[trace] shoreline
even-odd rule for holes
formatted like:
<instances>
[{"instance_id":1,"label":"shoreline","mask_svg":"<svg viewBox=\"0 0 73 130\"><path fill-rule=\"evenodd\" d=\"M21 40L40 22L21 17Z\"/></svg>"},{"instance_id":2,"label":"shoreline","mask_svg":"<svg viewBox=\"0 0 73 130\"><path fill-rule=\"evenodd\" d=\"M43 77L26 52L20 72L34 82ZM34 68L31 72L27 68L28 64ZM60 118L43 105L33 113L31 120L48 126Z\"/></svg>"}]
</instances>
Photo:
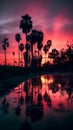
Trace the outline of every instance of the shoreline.
<instances>
[{"instance_id":1,"label":"shoreline","mask_svg":"<svg viewBox=\"0 0 73 130\"><path fill-rule=\"evenodd\" d=\"M27 80L33 78L43 75L73 75L73 73L69 72L48 72L44 71L46 72L40 72L27 74L18 76L14 76L10 78L5 79L1 81L0 82L0 97L7 93L8 92L16 86L22 82Z\"/></svg>"}]
</instances>

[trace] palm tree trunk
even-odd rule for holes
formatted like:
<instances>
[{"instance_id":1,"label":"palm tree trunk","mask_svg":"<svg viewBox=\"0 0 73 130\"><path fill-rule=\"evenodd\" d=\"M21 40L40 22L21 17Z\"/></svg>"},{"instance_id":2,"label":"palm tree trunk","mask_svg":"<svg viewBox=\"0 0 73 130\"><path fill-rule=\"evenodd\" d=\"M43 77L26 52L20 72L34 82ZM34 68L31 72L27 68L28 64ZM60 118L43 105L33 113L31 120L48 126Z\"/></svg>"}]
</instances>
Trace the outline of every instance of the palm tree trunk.
<instances>
[{"instance_id":1,"label":"palm tree trunk","mask_svg":"<svg viewBox=\"0 0 73 130\"><path fill-rule=\"evenodd\" d=\"M26 36L26 45L27 43L27 33L25 34ZM27 56L27 61L28 61L28 57ZM27 63L27 68L28 66L28 62ZM28 51L27 52L28 54Z\"/></svg>"},{"instance_id":2,"label":"palm tree trunk","mask_svg":"<svg viewBox=\"0 0 73 130\"><path fill-rule=\"evenodd\" d=\"M22 50L21 52L21 68L22 66Z\"/></svg>"},{"instance_id":3,"label":"palm tree trunk","mask_svg":"<svg viewBox=\"0 0 73 130\"><path fill-rule=\"evenodd\" d=\"M46 63L46 52L45 54L45 65Z\"/></svg>"},{"instance_id":4,"label":"palm tree trunk","mask_svg":"<svg viewBox=\"0 0 73 130\"><path fill-rule=\"evenodd\" d=\"M7 65L6 53L6 49L5 52L5 65Z\"/></svg>"},{"instance_id":5,"label":"palm tree trunk","mask_svg":"<svg viewBox=\"0 0 73 130\"><path fill-rule=\"evenodd\" d=\"M39 51L38 49L38 60L39 61L39 57L40 59L39 55L40 57ZM37 65L40 66L40 63L38 62L39 64Z\"/></svg>"},{"instance_id":6,"label":"palm tree trunk","mask_svg":"<svg viewBox=\"0 0 73 130\"><path fill-rule=\"evenodd\" d=\"M18 66L20 66L20 54L19 45L19 41L18 43Z\"/></svg>"},{"instance_id":7,"label":"palm tree trunk","mask_svg":"<svg viewBox=\"0 0 73 130\"><path fill-rule=\"evenodd\" d=\"M27 33L25 34L26 36L26 45L27 43Z\"/></svg>"},{"instance_id":8,"label":"palm tree trunk","mask_svg":"<svg viewBox=\"0 0 73 130\"><path fill-rule=\"evenodd\" d=\"M39 56L39 49L38 51L38 58Z\"/></svg>"},{"instance_id":9,"label":"palm tree trunk","mask_svg":"<svg viewBox=\"0 0 73 130\"><path fill-rule=\"evenodd\" d=\"M13 55L13 66L15 66L15 59Z\"/></svg>"},{"instance_id":10,"label":"palm tree trunk","mask_svg":"<svg viewBox=\"0 0 73 130\"><path fill-rule=\"evenodd\" d=\"M32 62L33 60L33 45L31 45L31 49L32 57Z\"/></svg>"}]
</instances>

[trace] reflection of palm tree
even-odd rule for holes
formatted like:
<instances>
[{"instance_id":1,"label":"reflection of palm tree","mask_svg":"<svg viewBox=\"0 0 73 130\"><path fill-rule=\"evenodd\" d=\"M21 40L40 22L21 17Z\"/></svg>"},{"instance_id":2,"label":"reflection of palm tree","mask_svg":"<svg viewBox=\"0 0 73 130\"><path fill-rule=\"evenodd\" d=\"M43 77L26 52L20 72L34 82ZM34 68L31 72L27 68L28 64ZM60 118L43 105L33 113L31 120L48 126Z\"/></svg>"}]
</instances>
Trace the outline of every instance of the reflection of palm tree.
<instances>
[{"instance_id":1,"label":"reflection of palm tree","mask_svg":"<svg viewBox=\"0 0 73 130\"><path fill-rule=\"evenodd\" d=\"M24 98L22 94L22 83L21 86L21 94L19 100L19 104L22 105L24 104Z\"/></svg>"},{"instance_id":2,"label":"reflection of palm tree","mask_svg":"<svg viewBox=\"0 0 73 130\"><path fill-rule=\"evenodd\" d=\"M3 48L5 56L5 65L7 65L7 64L6 51L7 47L9 47L9 45L8 38L4 37L2 48Z\"/></svg>"},{"instance_id":3,"label":"reflection of palm tree","mask_svg":"<svg viewBox=\"0 0 73 130\"><path fill-rule=\"evenodd\" d=\"M30 116L32 121L36 121L40 120L43 116L43 109L42 100L42 96L39 92L38 94L37 99L37 104L33 103L31 105Z\"/></svg>"},{"instance_id":4,"label":"reflection of palm tree","mask_svg":"<svg viewBox=\"0 0 73 130\"><path fill-rule=\"evenodd\" d=\"M41 93L38 93L37 99L38 101L38 103L42 101L42 97Z\"/></svg>"},{"instance_id":5,"label":"reflection of palm tree","mask_svg":"<svg viewBox=\"0 0 73 130\"><path fill-rule=\"evenodd\" d=\"M5 96L2 102L2 105L4 113L5 114L9 113L8 112L9 104L9 101L8 103Z\"/></svg>"},{"instance_id":6,"label":"reflection of palm tree","mask_svg":"<svg viewBox=\"0 0 73 130\"><path fill-rule=\"evenodd\" d=\"M32 130L32 125L26 120L22 125L19 130Z\"/></svg>"},{"instance_id":7,"label":"reflection of palm tree","mask_svg":"<svg viewBox=\"0 0 73 130\"><path fill-rule=\"evenodd\" d=\"M28 95L29 89L29 81L26 80L24 86L24 90L26 94L26 103L30 102L30 96Z\"/></svg>"},{"instance_id":8,"label":"reflection of palm tree","mask_svg":"<svg viewBox=\"0 0 73 130\"><path fill-rule=\"evenodd\" d=\"M48 77L45 77L45 88L44 99L48 106L51 107L52 106L52 102L50 97L46 90L46 78Z\"/></svg>"},{"instance_id":9,"label":"reflection of palm tree","mask_svg":"<svg viewBox=\"0 0 73 130\"><path fill-rule=\"evenodd\" d=\"M20 104L21 106L19 96L19 91L18 93L18 100L17 105L15 109L15 114L16 116L20 116L21 112ZM20 92L20 88L19 86L19 90Z\"/></svg>"},{"instance_id":10,"label":"reflection of palm tree","mask_svg":"<svg viewBox=\"0 0 73 130\"><path fill-rule=\"evenodd\" d=\"M34 122L40 120L43 116L43 105L40 103L36 104L38 105L33 104L32 108L31 106L31 111L30 116L32 121Z\"/></svg>"},{"instance_id":11,"label":"reflection of palm tree","mask_svg":"<svg viewBox=\"0 0 73 130\"><path fill-rule=\"evenodd\" d=\"M32 99L31 103L30 116L32 121L36 121L40 120L43 116L43 108L42 101L42 97L41 93L39 93L40 82L41 82L39 77L37 78L33 78L32 81ZM33 87L39 86L38 87L38 91L37 100L37 104L36 101L33 101L34 94L35 94L33 90ZM39 82L38 83L38 81L39 81Z\"/></svg>"},{"instance_id":12,"label":"reflection of palm tree","mask_svg":"<svg viewBox=\"0 0 73 130\"><path fill-rule=\"evenodd\" d=\"M48 95L46 91L46 76L45 78L45 88L44 99L46 102Z\"/></svg>"},{"instance_id":13,"label":"reflection of palm tree","mask_svg":"<svg viewBox=\"0 0 73 130\"><path fill-rule=\"evenodd\" d=\"M19 46L19 48L21 52L21 67L22 65L22 53L24 49L24 44L22 42Z\"/></svg>"},{"instance_id":14,"label":"reflection of palm tree","mask_svg":"<svg viewBox=\"0 0 73 130\"><path fill-rule=\"evenodd\" d=\"M28 116L30 116L30 111L31 113L30 108L31 110L29 103L30 100L29 99L28 90L29 92L29 88L28 84L29 86L29 81L25 81L24 88L25 93L26 91L26 109L25 113L26 115L25 120L19 130L25 130L23 129L28 130L32 130L32 126L28 120Z\"/></svg>"},{"instance_id":15,"label":"reflection of palm tree","mask_svg":"<svg viewBox=\"0 0 73 130\"><path fill-rule=\"evenodd\" d=\"M21 112L21 109L19 105L17 105L16 109L15 107L15 112L16 116L20 116Z\"/></svg>"},{"instance_id":16,"label":"reflection of palm tree","mask_svg":"<svg viewBox=\"0 0 73 130\"><path fill-rule=\"evenodd\" d=\"M44 100L47 101L48 95L46 91L44 95Z\"/></svg>"},{"instance_id":17,"label":"reflection of palm tree","mask_svg":"<svg viewBox=\"0 0 73 130\"><path fill-rule=\"evenodd\" d=\"M18 66L20 66L20 54L19 47L19 43L21 39L21 38L20 34L16 34L15 37L15 38L18 43Z\"/></svg>"}]
</instances>

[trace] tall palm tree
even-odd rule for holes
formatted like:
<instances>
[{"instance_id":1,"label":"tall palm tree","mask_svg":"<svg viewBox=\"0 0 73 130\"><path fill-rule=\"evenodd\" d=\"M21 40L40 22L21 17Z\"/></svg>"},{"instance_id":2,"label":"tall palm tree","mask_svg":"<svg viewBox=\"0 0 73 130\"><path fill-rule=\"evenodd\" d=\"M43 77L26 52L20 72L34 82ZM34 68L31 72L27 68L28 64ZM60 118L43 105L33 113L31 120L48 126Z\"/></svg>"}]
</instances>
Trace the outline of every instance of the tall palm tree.
<instances>
[{"instance_id":1,"label":"tall palm tree","mask_svg":"<svg viewBox=\"0 0 73 130\"><path fill-rule=\"evenodd\" d=\"M30 50L31 48L30 43L27 42L25 45L26 52L28 57L27 58L27 67L29 63L30 65Z\"/></svg>"},{"instance_id":2,"label":"tall palm tree","mask_svg":"<svg viewBox=\"0 0 73 130\"><path fill-rule=\"evenodd\" d=\"M24 44L22 42L19 46L19 48L21 52L21 67L22 65L22 53L24 49Z\"/></svg>"},{"instance_id":3,"label":"tall palm tree","mask_svg":"<svg viewBox=\"0 0 73 130\"><path fill-rule=\"evenodd\" d=\"M3 44L2 47L4 51L5 59L5 65L7 65L7 61L6 52L7 47L9 47L8 37L7 39L5 36L3 42L2 40Z\"/></svg>"},{"instance_id":4,"label":"tall palm tree","mask_svg":"<svg viewBox=\"0 0 73 130\"><path fill-rule=\"evenodd\" d=\"M33 61L33 46L37 41L37 39L38 33L36 29L35 29L33 30L32 30L31 34L27 36L27 41L30 42L31 47L31 51L32 59Z\"/></svg>"},{"instance_id":5,"label":"tall palm tree","mask_svg":"<svg viewBox=\"0 0 73 130\"><path fill-rule=\"evenodd\" d=\"M43 42L42 44L43 40L43 36L44 36L42 31L38 31L37 43L38 53L38 58L39 56L39 52L42 48L43 46Z\"/></svg>"},{"instance_id":6,"label":"tall palm tree","mask_svg":"<svg viewBox=\"0 0 73 130\"><path fill-rule=\"evenodd\" d=\"M52 41L50 40L49 39L45 45L44 44L43 50L45 53L45 64L46 62L46 55L50 48L52 44Z\"/></svg>"},{"instance_id":7,"label":"tall palm tree","mask_svg":"<svg viewBox=\"0 0 73 130\"><path fill-rule=\"evenodd\" d=\"M26 44L27 42L27 34L31 31L32 27L32 23L31 18L27 13L26 15L22 16L22 20L20 22L20 29L22 29L22 32L25 33L26 37Z\"/></svg>"},{"instance_id":8,"label":"tall palm tree","mask_svg":"<svg viewBox=\"0 0 73 130\"><path fill-rule=\"evenodd\" d=\"M25 47L27 52L30 50L30 44L28 43L26 43Z\"/></svg>"},{"instance_id":9,"label":"tall palm tree","mask_svg":"<svg viewBox=\"0 0 73 130\"><path fill-rule=\"evenodd\" d=\"M35 28L34 30L32 30L31 34L27 36L27 41L29 41L31 45L31 47L32 59L33 61L33 46L36 42L37 44L38 51L39 50L41 50L42 46L43 36L43 32L39 31L38 32ZM39 56L39 51L38 54Z\"/></svg>"},{"instance_id":10,"label":"tall palm tree","mask_svg":"<svg viewBox=\"0 0 73 130\"><path fill-rule=\"evenodd\" d=\"M15 38L18 43L18 66L20 66L20 52L19 47L19 43L21 39L21 35L20 34L16 34L15 37Z\"/></svg>"},{"instance_id":11,"label":"tall palm tree","mask_svg":"<svg viewBox=\"0 0 73 130\"><path fill-rule=\"evenodd\" d=\"M32 22L31 17L27 14L21 17L22 18L20 22L20 29L22 29L22 32L25 33L26 41L26 45L27 43L27 35L31 30L33 26L32 27ZM29 51L25 52L28 53L28 52ZM27 55L28 55L28 54L27 53ZM28 64L27 63L27 65L28 65Z\"/></svg>"}]
</instances>

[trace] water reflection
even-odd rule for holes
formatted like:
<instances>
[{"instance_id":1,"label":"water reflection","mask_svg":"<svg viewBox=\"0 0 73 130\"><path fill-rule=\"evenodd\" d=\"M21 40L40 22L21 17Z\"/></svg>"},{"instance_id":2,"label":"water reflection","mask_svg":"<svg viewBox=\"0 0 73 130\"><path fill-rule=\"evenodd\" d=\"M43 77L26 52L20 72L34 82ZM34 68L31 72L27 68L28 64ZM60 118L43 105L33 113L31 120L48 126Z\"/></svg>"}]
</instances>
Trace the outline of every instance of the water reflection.
<instances>
[{"instance_id":1,"label":"water reflection","mask_svg":"<svg viewBox=\"0 0 73 130\"><path fill-rule=\"evenodd\" d=\"M5 96L2 101L2 105L3 113L6 114L8 113L9 106L9 102L5 99L7 98Z\"/></svg>"},{"instance_id":2,"label":"water reflection","mask_svg":"<svg viewBox=\"0 0 73 130\"><path fill-rule=\"evenodd\" d=\"M40 120L44 121L43 120L49 117L49 115L55 115L58 119L61 116L64 116L64 113L71 112L73 112L73 76L65 75L44 75L42 76L30 79L24 82L23 82L17 86L9 93L2 98L0 100L0 107L1 111L0 114L3 118L3 115L7 114L10 118L11 115L13 119L16 119L16 117L19 117L19 121L21 121L19 129L20 130L26 129L27 130L32 130L32 127L34 127L34 122L39 122ZM37 128L38 129L39 125ZM62 114L63 111L63 115ZM47 123L46 125L48 125ZM16 129L18 130L18 128Z\"/></svg>"}]
</instances>

